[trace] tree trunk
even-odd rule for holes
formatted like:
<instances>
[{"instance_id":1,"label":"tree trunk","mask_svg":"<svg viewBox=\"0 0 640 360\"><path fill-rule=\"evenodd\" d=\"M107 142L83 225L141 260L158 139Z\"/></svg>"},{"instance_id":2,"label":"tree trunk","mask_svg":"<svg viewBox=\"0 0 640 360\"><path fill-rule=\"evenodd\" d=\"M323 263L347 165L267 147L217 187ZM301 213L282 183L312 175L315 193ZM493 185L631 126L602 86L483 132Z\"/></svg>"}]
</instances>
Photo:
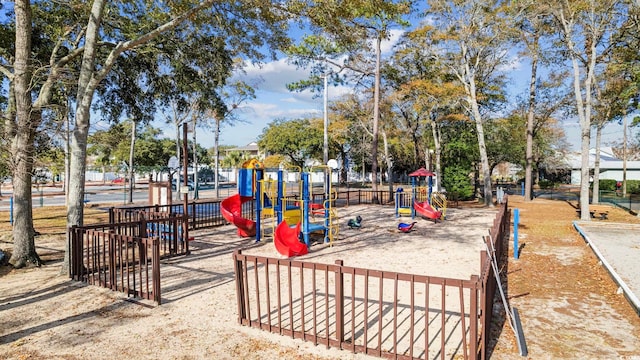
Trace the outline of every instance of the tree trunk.
<instances>
[{"instance_id":1,"label":"tree trunk","mask_svg":"<svg viewBox=\"0 0 640 360\"><path fill-rule=\"evenodd\" d=\"M483 124L476 97L476 91L475 80L471 76L469 79L469 100L472 110L473 116L476 126L480 158L481 162L481 169L483 177L484 191L483 190L484 204L490 207L494 206L493 202L492 189L491 175L486 148ZM471 73L467 69L467 74Z\"/></svg>"},{"instance_id":2,"label":"tree trunk","mask_svg":"<svg viewBox=\"0 0 640 360\"><path fill-rule=\"evenodd\" d=\"M35 246L32 211L32 178L35 130L39 124L40 112L32 110L31 87L32 74L30 67L31 45L31 9L29 0L16 1L14 7L16 19L15 55L14 66L14 88L16 111L16 119L6 119L11 122L16 121L16 125L12 129L12 140L11 148L13 179L14 213L13 235L14 247L9 263L19 269L30 264L41 266L41 261L36 252Z\"/></svg>"},{"instance_id":3,"label":"tree trunk","mask_svg":"<svg viewBox=\"0 0 640 360\"><path fill-rule=\"evenodd\" d=\"M441 135L440 128L436 122L433 122L432 127L432 132L434 141L435 151L435 172L438 178L436 186L436 191L442 191L442 187L443 175L441 169Z\"/></svg>"},{"instance_id":4,"label":"tree trunk","mask_svg":"<svg viewBox=\"0 0 640 360\"><path fill-rule=\"evenodd\" d=\"M78 89L76 102L75 123L71 144L70 174L69 189L69 199L67 211L67 224L69 228L73 226L82 226L83 222L86 158L87 141L90 122L90 109L94 92L91 82L95 67L95 61L97 50L96 44L99 38L100 23L105 5L104 0L95 0L92 6L85 37L85 45L78 82ZM62 265L66 268L68 274L68 262Z\"/></svg>"},{"instance_id":5,"label":"tree trunk","mask_svg":"<svg viewBox=\"0 0 640 360\"><path fill-rule=\"evenodd\" d=\"M382 130L383 144L386 163L388 175L388 187L389 197L388 201L393 203L394 199L394 191L393 186L394 182L393 169L393 160L389 151L388 141L386 131Z\"/></svg>"},{"instance_id":6,"label":"tree trunk","mask_svg":"<svg viewBox=\"0 0 640 360\"><path fill-rule=\"evenodd\" d=\"M536 84L538 60L538 56L537 51L533 51L531 62L532 60L529 94L529 101L527 115L526 138L525 169L525 193L524 200L525 202L530 201L533 197L533 182L532 178L533 158L533 138L535 114L536 94ZM536 39L536 45L537 43L537 37Z\"/></svg>"},{"instance_id":7,"label":"tree trunk","mask_svg":"<svg viewBox=\"0 0 640 360\"><path fill-rule=\"evenodd\" d=\"M590 41L590 48L586 49L588 60L586 66L586 77L581 77L580 56L576 51L575 45L572 39L574 22L561 13L562 28L573 70L573 81L574 93L576 101L576 109L580 123L581 135L581 171L580 204L581 220L590 221L589 202L589 187L590 179L589 174L590 170L589 163L590 130L591 126L591 92L596 60L596 41ZM584 80L584 89L581 87ZM583 102L583 90L585 99Z\"/></svg>"},{"instance_id":8,"label":"tree trunk","mask_svg":"<svg viewBox=\"0 0 640 360\"><path fill-rule=\"evenodd\" d=\"M381 73L380 69L381 55L381 37L379 34L376 39L376 46L375 50L376 56L374 86L374 98L373 121L373 136L371 149L372 153L372 184L373 196L372 201L375 205L380 202L377 195L377 189L378 191L377 183L378 161L377 157L378 153L378 128L380 115L379 111L380 99L380 81Z\"/></svg>"},{"instance_id":9,"label":"tree trunk","mask_svg":"<svg viewBox=\"0 0 640 360\"><path fill-rule=\"evenodd\" d=\"M219 168L219 139L220 123L220 119L216 116L215 120L214 143L214 183L216 199L219 199L219 174L218 176Z\"/></svg>"},{"instance_id":10,"label":"tree trunk","mask_svg":"<svg viewBox=\"0 0 640 360\"><path fill-rule=\"evenodd\" d=\"M180 162L181 158L181 148L182 150L181 142L180 121L176 121L176 156L179 162ZM176 173L176 186L175 199L176 201L180 201L180 194L181 178L179 174L180 174L180 165Z\"/></svg>"},{"instance_id":11,"label":"tree trunk","mask_svg":"<svg viewBox=\"0 0 640 360\"><path fill-rule=\"evenodd\" d=\"M199 199L199 193L198 189L199 185L198 178L198 167L197 154L196 131L196 118L194 114L193 119L193 156L193 169L194 199L195 200Z\"/></svg>"},{"instance_id":12,"label":"tree trunk","mask_svg":"<svg viewBox=\"0 0 640 360\"><path fill-rule=\"evenodd\" d=\"M596 144L595 153L594 170L592 190L592 204L599 204L599 182L600 160L601 139L602 133L602 129L604 125L603 123L599 123L596 128Z\"/></svg>"}]
</instances>

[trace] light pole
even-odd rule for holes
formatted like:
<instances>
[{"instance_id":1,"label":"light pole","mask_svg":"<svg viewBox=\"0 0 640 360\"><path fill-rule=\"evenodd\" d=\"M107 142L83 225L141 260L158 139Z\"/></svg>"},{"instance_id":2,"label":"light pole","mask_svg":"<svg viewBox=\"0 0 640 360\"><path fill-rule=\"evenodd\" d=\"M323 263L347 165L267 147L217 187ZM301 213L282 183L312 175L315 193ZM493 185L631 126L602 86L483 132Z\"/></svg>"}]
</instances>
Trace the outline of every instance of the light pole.
<instances>
[{"instance_id":1,"label":"light pole","mask_svg":"<svg viewBox=\"0 0 640 360\"><path fill-rule=\"evenodd\" d=\"M328 153L328 78L327 80L328 74L324 74L324 79L324 119L323 117L324 122L323 145L323 164L327 164L329 156Z\"/></svg>"},{"instance_id":2,"label":"light pole","mask_svg":"<svg viewBox=\"0 0 640 360\"><path fill-rule=\"evenodd\" d=\"M194 186L194 200L200 199L199 198L199 194L198 190L199 186L198 177L198 166L197 157L196 134L196 122L197 120L195 116L193 116L193 158L194 178L193 182ZM188 181L187 184L188 186Z\"/></svg>"}]
</instances>

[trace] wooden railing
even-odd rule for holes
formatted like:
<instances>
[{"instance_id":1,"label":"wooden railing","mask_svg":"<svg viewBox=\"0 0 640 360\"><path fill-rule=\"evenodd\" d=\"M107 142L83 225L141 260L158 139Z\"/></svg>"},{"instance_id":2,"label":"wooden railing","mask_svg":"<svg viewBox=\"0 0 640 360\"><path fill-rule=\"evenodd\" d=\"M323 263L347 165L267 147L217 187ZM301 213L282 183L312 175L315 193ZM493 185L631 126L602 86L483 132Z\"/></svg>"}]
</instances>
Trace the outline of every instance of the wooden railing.
<instances>
[{"instance_id":1,"label":"wooden railing","mask_svg":"<svg viewBox=\"0 0 640 360\"><path fill-rule=\"evenodd\" d=\"M478 344L478 277L474 275L467 280L425 276L344 266L341 260L332 265L245 255L238 251L234 255L238 304L239 323L323 345L381 357L404 359L429 359L440 354L447 357L475 358Z\"/></svg>"},{"instance_id":2,"label":"wooden railing","mask_svg":"<svg viewBox=\"0 0 640 360\"><path fill-rule=\"evenodd\" d=\"M77 227L73 227L72 231L71 248L71 278L75 280L121 292L131 296L154 301L159 305L161 301L160 278L160 240L156 238L145 238Z\"/></svg>"},{"instance_id":3,"label":"wooden railing","mask_svg":"<svg viewBox=\"0 0 640 360\"><path fill-rule=\"evenodd\" d=\"M238 320L241 324L331 347L388 358L407 359L456 358L485 359L489 350L490 331L493 318L493 303L498 283L495 278L486 251L481 252L480 276L474 275L467 280L427 276L344 266L342 261L326 264L246 255L237 250L234 255L238 313ZM489 233L497 259L504 261L506 239L509 234L510 214L506 200L500 207Z\"/></svg>"},{"instance_id":4,"label":"wooden railing","mask_svg":"<svg viewBox=\"0 0 640 360\"><path fill-rule=\"evenodd\" d=\"M160 278L160 258L189 254L188 233L184 231L185 216L181 215L138 211L126 215L135 221L93 225L80 227L75 226L70 229L70 277L75 280L108 288L128 295L161 303Z\"/></svg>"}]
</instances>

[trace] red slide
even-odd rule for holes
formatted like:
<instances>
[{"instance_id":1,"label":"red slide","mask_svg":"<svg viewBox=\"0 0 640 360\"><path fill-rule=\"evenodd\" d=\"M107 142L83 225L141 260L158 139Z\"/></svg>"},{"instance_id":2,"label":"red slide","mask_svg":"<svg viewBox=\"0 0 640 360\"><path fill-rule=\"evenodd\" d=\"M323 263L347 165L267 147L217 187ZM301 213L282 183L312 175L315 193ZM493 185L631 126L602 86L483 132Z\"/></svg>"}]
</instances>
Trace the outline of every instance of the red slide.
<instances>
[{"instance_id":1,"label":"red slide","mask_svg":"<svg viewBox=\"0 0 640 360\"><path fill-rule=\"evenodd\" d=\"M240 237L252 237L256 235L256 225L254 221L242 217L242 204L249 201L252 201L252 197L242 197L238 194L237 194L223 200L220 205L223 217L238 228L237 232Z\"/></svg>"},{"instance_id":2,"label":"red slide","mask_svg":"<svg viewBox=\"0 0 640 360\"><path fill-rule=\"evenodd\" d=\"M414 204L414 208L420 215L430 219L434 219L436 221L442 217L442 212L440 211L436 211L433 207L432 208L428 202L419 202L415 201Z\"/></svg>"},{"instance_id":3,"label":"red slide","mask_svg":"<svg viewBox=\"0 0 640 360\"><path fill-rule=\"evenodd\" d=\"M295 227L291 228L284 220L277 227L274 234L274 243L278 252L287 257L303 255L308 254L307 245L299 241L298 237L300 230L301 223L298 223Z\"/></svg>"}]
</instances>

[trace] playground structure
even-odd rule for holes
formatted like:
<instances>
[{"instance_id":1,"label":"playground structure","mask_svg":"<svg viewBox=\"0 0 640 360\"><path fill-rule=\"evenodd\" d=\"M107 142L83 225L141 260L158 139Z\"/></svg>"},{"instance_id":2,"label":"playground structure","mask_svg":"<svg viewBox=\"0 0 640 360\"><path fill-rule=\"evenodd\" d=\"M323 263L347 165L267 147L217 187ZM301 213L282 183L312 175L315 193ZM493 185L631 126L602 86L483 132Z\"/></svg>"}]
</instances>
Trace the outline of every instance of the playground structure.
<instances>
[{"instance_id":1,"label":"playground structure","mask_svg":"<svg viewBox=\"0 0 640 360\"><path fill-rule=\"evenodd\" d=\"M446 216L446 197L443 193L433 192L433 179L434 173L423 168L421 168L408 175L411 177L411 192L410 201L407 205L407 200L401 187L395 192L395 214L397 218L403 215L410 215L412 219L415 218L416 214L435 221L444 219ZM420 185L420 178L425 178L427 185Z\"/></svg>"},{"instance_id":2,"label":"playground structure","mask_svg":"<svg viewBox=\"0 0 640 360\"><path fill-rule=\"evenodd\" d=\"M224 218L237 227L238 235L244 237L255 237L257 243L272 234L277 251L288 257L306 254L311 244L311 234L321 233L325 243L332 245L338 233L338 221L335 206L337 195L332 189L331 180L331 168L325 166L315 167L322 173L323 191L319 196L313 193L312 173L297 170L298 177L292 182L287 182L289 174L282 170L278 170L277 179L263 178L264 171L258 161L249 161L244 164L239 174L238 193L221 202L221 211ZM242 206L255 200L255 221L242 217Z\"/></svg>"},{"instance_id":3,"label":"playground structure","mask_svg":"<svg viewBox=\"0 0 640 360\"><path fill-rule=\"evenodd\" d=\"M253 159L243 163L238 176L238 193L222 201L220 205L221 215L228 221L237 227L237 234L242 237L251 237L256 236L258 223L250 219L242 217L242 209L244 204L248 203L254 199L253 195L255 170L260 169L261 165L257 160Z\"/></svg>"}]
</instances>

